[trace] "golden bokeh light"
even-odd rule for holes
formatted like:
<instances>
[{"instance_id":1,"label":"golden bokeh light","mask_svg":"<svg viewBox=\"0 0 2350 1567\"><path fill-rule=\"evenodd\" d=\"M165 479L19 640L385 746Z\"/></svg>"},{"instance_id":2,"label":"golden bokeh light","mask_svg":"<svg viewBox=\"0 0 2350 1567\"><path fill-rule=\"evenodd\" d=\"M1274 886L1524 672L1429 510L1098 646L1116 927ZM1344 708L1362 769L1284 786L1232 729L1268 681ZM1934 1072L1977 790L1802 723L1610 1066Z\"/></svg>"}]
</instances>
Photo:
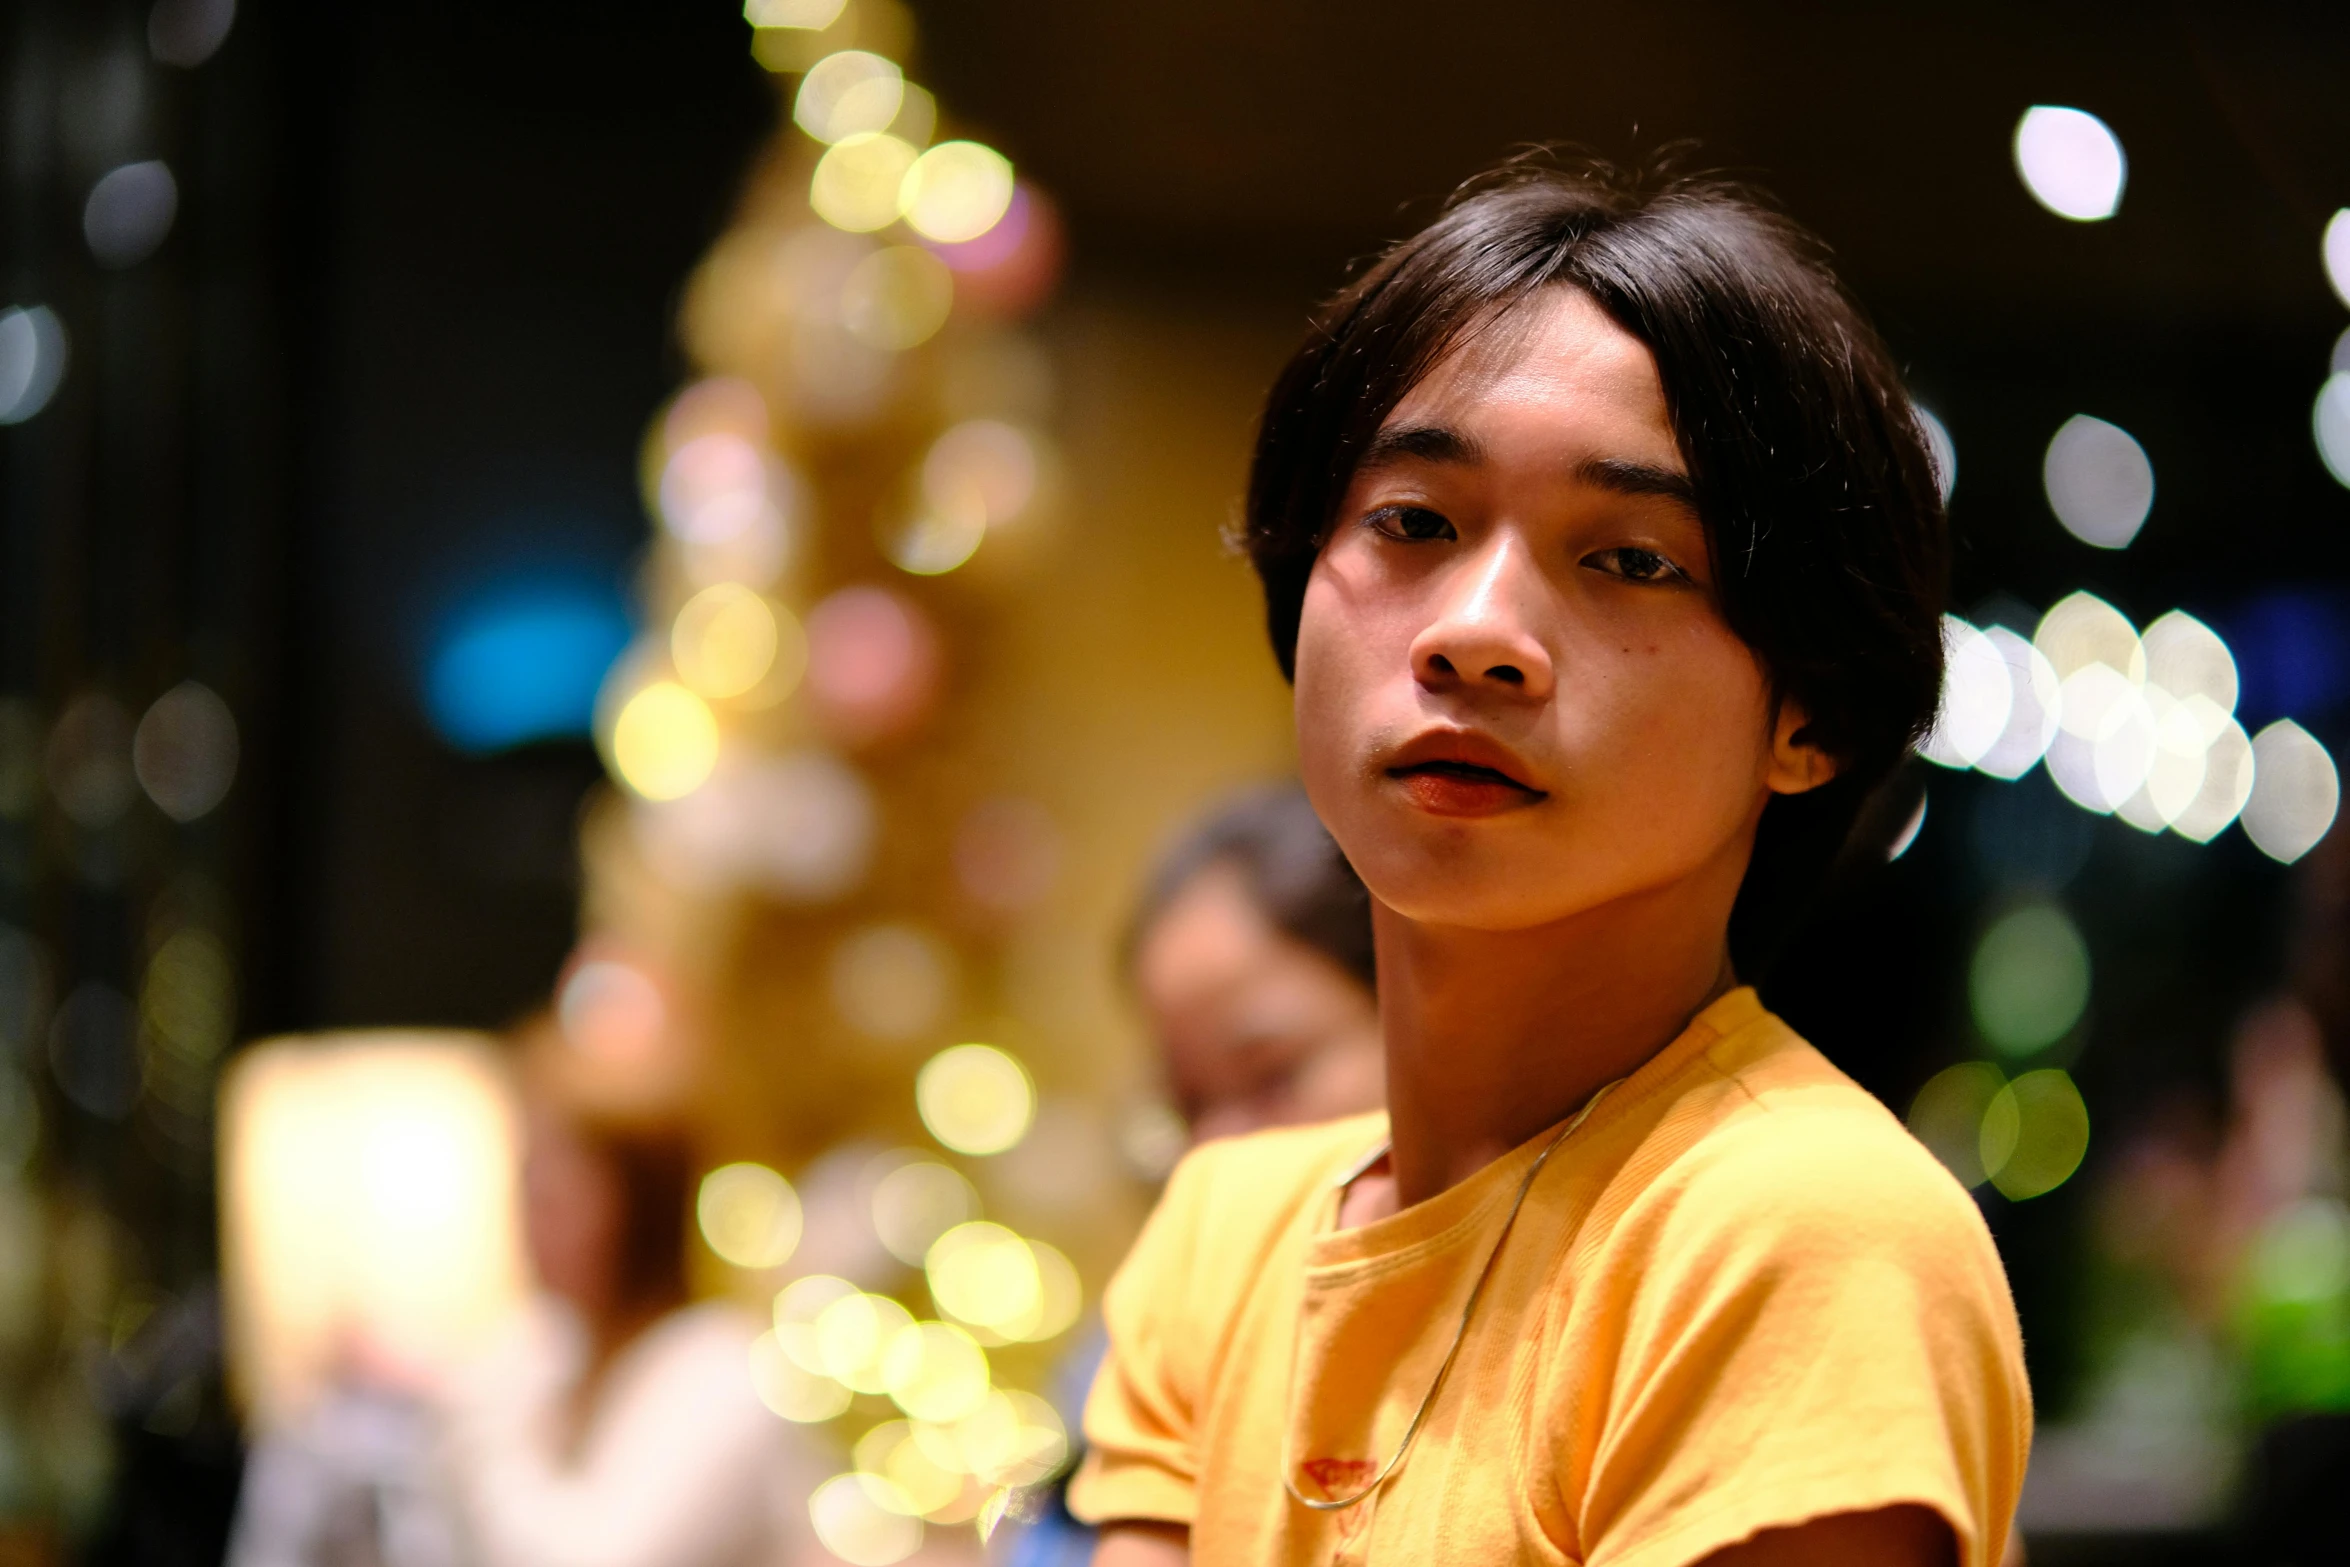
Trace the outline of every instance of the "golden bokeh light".
<instances>
[{"instance_id":1,"label":"golden bokeh light","mask_svg":"<svg viewBox=\"0 0 2350 1567\"><path fill-rule=\"evenodd\" d=\"M862 133L842 138L820 158L811 179L809 203L817 215L835 228L852 233L869 233L889 226L899 218L899 192L918 158L912 145L887 133Z\"/></svg>"},{"instance_id":2,"label":"golden bokeh light","mask_svg":"<svg viewBox=\"0 0 2350 1567\"><path fill-rule=\"evenodd\" d=\"M824 1273L799 1278L777 1293L772 1305L773 1329L779 1349L801 1369L813 1375L830 1377L814 1327L824 1311L836 1302L859 1293L855 1285L844 1279Z\"/></svg>"},{"instance_id":3,"label":"golden bokeh light","mask_svg":"<svg viewBox=\"0 0 2350 1567\"><path fill-rule=\"evenodd\" d=\"M893 1420L874 1425L854 1446L851 1459L858 1474L874 1476L888 1483L874 1495L885 1506L903 1505L909 1513L934 1517L952 1508L965 1492L965 1477L936 1463L921 1444L913 1440L911 1427L907 1421Z\"/></svg>"},{"instance_id":4,"label":"golden bokeh light","mask_svg":"<svg viewBox=\"0 0 2350 1567\"><path fill-rule=\"evenodd\" d=\"M978 142L963 140L945 142L923 153L903 172L897 204L909 225L922 237L938 243L965 243L989 232L1004 216L1011 204L1014 186L1013 167L1000 153Z\"/></svg>"},{"instance_id":5,"label":"golden bokeh light","mask_svg":"<svg viewBox=\"0 0 2350 1567\"><path fill-rule=\"evenodd\" d=\"M783 1348L775 1332L762 1333L751 1345L750 1356L752 1384L763 1405L782 1419L804 1424L822 1423L840 1416L850 1405L853 1395L845 1386L796 1362Z\"/></svg>"},{"instance_id":6,"label":"golden bokeh light","mask_svg":"<svg viewBox=\"0 0 2350 1567\"><path fill-rule=\"evenodd\" d=\"M954 297L953 275L944 262L920 246L897 245L881 248L859 262L843 281L840 298L841 322L853 337L873 347L891 351L909 350L932 338L948 320Z\"/></svg>"},{"instance_id":7,"label":"golden bokeh light","mask_svg":"<svg viewBox=\"0 0 2350 1567\"><path fill-rule=\"evenodd\" d=\"M1984 1109L1979 1140L1980 1160L1994 1186L2011 1200L2028 1200L2058 1188L2076 1171L2086 1154L2090 1129L2087 1108L2077 1088L2063 1070L2050 1068L2025 1073L2001 1088Z\"/></svg>"},{"instance_id":8,"label":"golden bokeh light","mask_svg":"<svg viewBox=\"0 0 2350 1567\"><path fill-rule=\"evenodd\" d=\"M852 1567L890 1567L920 1549L925 1529L897 1484L878 1475L852 1473L836 1476L819 1486L809 1499L810 1520L820 1544Z\"/></svg>"},{"instance_id":9,"label":"golden bokeh light","mask_svg":"<svg viewBox=\"0 0 2350 1567\"><path fill-rule=\"evenodd\" d=\"M729 1264L749 1270L780 1267L797 1247L803 1228L802 1204L790 1183L775 1171L757 1163L741 1162L720 1167L704 1177L697 1194L696 1215L701 1234L712 1251Z\"/></svg>"},{"instance_id":10,"label":"golden bokeh light","mask_svg":"<svg viewBox=\"0 0 2350 1567\"><path fill-rule=\"evenodd\" d=\"M833 25L847 6L848 0L745 0L744 19L756 28L782 28L820 30Z\"/></svg>"},{"instance_id":11,"label":"golden bokeh light","mask_svg":"<svg viewBox=\"0 0 2350 1567\"><path fill-rule=\"evenodd\" d=\"M979 1199L970 1182L954 1170L930 1160L919 1160L897 1166L875 1184L872 1200L872 1214L875 1231L890 1254L910 1266L921 1266L934 1242L948 1230L979 1215Z\"/></svg>"},{"instance_id":12,"label":"golden bokeh light","mask_svg":"<svg viewBox=\"0 0 2350 1567\"><path fill-rule=\"evenodd\" d=\"M993 1386L986 1353L967 1331L943 1322L918 1322L896 1333L882 1355L881 1372L884 1389L897 1406L914 1418L935 1422L952 1422L974 1412Z\"/></svg>"},{"instance_id":13,"label":"golden bokeh light","mask_svg":"<svg viewBox=\"0 0 2350 1567\"><path fill-rule=\"evenodd\" d=\"M2086 592L2076 592L2055 604L2042 618L2034 635L2033 644L2049 661L2059 681L2069 680L2076 672L2102 662L2135 685L2146 679L2146 656L2144 647L2127 617L2104 600Z\"/></svg>"},{"instance_id":14,"label":"golden bokeh light","mask_svg":"<svg viewBox=\"0 0 2350 1567\"><path fill-rule=\"evenodd\" d=\"M991 528L1020 517L1036 495L1040 464L1034 440L1018 428L998 420L974 419L950 427L935 440L923 459L922 494L931 507L945 513L974 515Z\"/></svg>"},{"instance_id":15,"label":"golden bokeh light","mask_svg":"<svg viewBox=\"0 0 2350 1567\"><path fill-rule=\"evenodd\" d=\"M676 682L655 680L628 697L612 725L609 747L613 769L627 786L644 799L659 801L681 798L706 783L717 763L720 736L715 718L700 697Z\"/></svg>"},{"instance_id":16,"label":"golden bokeh light","mask_svg":"<svg viewBox=\"0 0 2350 1567\"><path fill-rule=\"evenodd\" d=\"M722 699L740 696L759 686L774 669L785 642L782 619L764 596L739 583L718 583L694 595L679 609L671 630L671 656L682 683L703 697ZM798 647L797 660L805 666L804 637Z\"/></svg>"},{"instance_id":17,"label":"golden bokeh light","mask_svg":"<svg viewBox=\"0 0 2350 1567\"><path fill-rule=\"evenodd\" d=\"M896 62L864 50L842 50L817 62L806 71L794 100L792 115L794 122L816 141L833 145L851 135L881 132L889 128L900 112L904 96L903 74Z\"/></svg>"},{"instance_id":18,"label":"golden bokeh light","mask_svg":"<svg viewBox=\"0 0 2350 1567\"><path fill-rule=\"evenodd\" d=\"M901 569L918 576L940 576L964 565L975 553L987 534L985 521L974 512L951 513L925 509L902 521L884 527L879 541L886 556Z\"/></svg>"},{"instance_id":19,"label":"golden bokeh light","mask_svg":"<svg viewBox=\"0 0 2350 1567\"><path fill-rule=\"evenodd\" d=\"M910 1326L913 1320L903 1306L888 1297L859 1292L838 1298L820 1312L813 1323L815 1348L825 1374L858 1393L879 1394L888 1391L883 1369L885 1353L900 1331Z\"/></svg>"},{"instance_id":20,"label":"golden bokeh light","mask_svg":"<svg viewBox=\"0 0 2350 1567\"><path fill-rule=\"evenodd\" d=\"M998 1154L1016 1145L1028 1131L1035 1114L1035 1091L1027 1072L1015 1058L992 1046L974 1043L954 1046L938 1053L918 1072L915 1088L917 1109L925 1126L940 1143L956 1152L978 1156Z\"/></svg>"},{"instance_id":21,"label":"golden bokeh light","mask_svg":"<svg viewBox=\"0 0 2350 1567\"><path fill-rule=\"evenodd\" d=\"M925 1273L933 1299L942 1311L961 1321L1003 1337L1011 1336L1004 1331L1038 1319L1043 1306L1043 1282L1035 1251L1025 1239L1002 1225L977 1219L953 1227L935 1241L925 1258Z\"/></svg>"}]
</instances>

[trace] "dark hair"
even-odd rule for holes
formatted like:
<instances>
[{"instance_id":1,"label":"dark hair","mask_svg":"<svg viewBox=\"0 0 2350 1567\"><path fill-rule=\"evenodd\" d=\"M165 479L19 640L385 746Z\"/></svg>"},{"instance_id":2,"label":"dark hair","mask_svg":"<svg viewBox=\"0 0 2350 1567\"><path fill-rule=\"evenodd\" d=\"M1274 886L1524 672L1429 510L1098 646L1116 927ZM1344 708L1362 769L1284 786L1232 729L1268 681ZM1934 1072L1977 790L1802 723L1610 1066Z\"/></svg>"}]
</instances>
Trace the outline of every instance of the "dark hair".
<instances>
[{"instance_id":1,"label":"dark hair","mask_svg":"<svg viewBox=\"0 0 2350 1567\"><path fill-rule=\"evenodd\" d=\"M1252 901L1278 930L1326 956L1370 988L1376 987L1367 893L1295 782L1252 789L1228 800L1190 828L1161 857L1128 926L1123 948L1129 968L1149 930L1196 877L1216 866L1229 865L1239 873Z\"/></svg>"},{"instance_id":2,"label":"dark hair","mask_svg":"<svg viewBox=\"0 0 2350 1567\"><path fill-rule=\"evenodd\" d=\"M1463 186L1429 227L1385 251L1325 307L1270 392L1259 429L1241 539L1263 582L1268 630L1284 674L1292 676L1305 584L1363 448L1392 410L1447 353L1553 285L1578 288L1652 352L1706 531L1727 624L1759 655L1776 697L1795 700L1809 717L1807 736L1840 762L1832 784L1770 803L1731 925L1732 958L1749 978L1767 964L1845 841L1865 799L1933 720L1942 678L1940 623L1948 575L1947 527L1928 449L1889 351L1828 267L1821 244L1750 191L1719 180L1630 175L1595 160L1564 163L1547 153L1515 160Z\"/></svg>"}]
</instances>

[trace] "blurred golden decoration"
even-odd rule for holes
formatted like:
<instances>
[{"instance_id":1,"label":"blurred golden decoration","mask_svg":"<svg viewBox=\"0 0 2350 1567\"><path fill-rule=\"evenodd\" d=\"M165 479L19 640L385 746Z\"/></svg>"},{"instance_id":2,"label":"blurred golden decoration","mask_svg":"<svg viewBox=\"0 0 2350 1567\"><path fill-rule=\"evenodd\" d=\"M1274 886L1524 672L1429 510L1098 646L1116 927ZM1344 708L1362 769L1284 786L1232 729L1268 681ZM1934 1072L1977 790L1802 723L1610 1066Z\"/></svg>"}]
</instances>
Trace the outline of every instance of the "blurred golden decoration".
<instances>
[{"instance_id":1,"label":"blurred golden decoration","mask_svg":"<svg viewBox=\"0 0 2350 1567\"><path fill-rule=\"evenodd\" d=\"M959 244L978 239L1002 220L1011 204L1014 184L1012 165L999 152L975 141L961 140L942 143L921 154L901 177L898 207L910 227L924 238L943 244Z\"/></svg>"},{"instance_id":2,"label":"blurred golden decoration","mask_svg":"<svg viewBox=\"0 0 2350 1567\"><path fill-rule=\"evenodd\" d=\"M984 1156L1000 1153L1016 1145L1029 1129L1035 1114L1035 1091L1026 1071L1012 1056L987 1044L967 1043L940 1052L923 1066L915 1083L915 1100L924 1124L943 1145L959 1153Z\"/></svg>"},{"instance_id":3,"label":"blurred golden decoration","mask_svg":"<svg viewBox=\"0 0 2350 1567\"><path fill-rule=\"evenodd\" d=\"M700 1184L695 1212L702 1237L714 1253L734 1267L757 1270L776 1268L787 1261L797 1247L803 1228L803 1211L797 1192L780 1174L756 1162L737 1162L710 1172Z\"/></svg>"}]
</instances>

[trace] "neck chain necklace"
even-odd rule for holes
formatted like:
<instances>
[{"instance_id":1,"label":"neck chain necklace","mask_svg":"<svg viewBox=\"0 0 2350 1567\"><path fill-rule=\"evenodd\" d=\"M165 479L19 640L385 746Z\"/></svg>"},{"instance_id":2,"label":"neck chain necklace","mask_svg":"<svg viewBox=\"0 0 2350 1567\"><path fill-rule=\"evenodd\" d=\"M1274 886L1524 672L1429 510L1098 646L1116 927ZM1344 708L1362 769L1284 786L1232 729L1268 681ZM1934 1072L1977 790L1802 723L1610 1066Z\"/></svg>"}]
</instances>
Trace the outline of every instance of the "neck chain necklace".
<instances>
[{"instance_id":1,"label":"neck chain necklace","mask_svg":"<svg viewBox=\"0 0 2350 1567\"><path fill-rule=\"evenodd\" d=\"M1294 1469L1287 1452L1287 1427L1295 1421L1285 1422L1282 1484L1296 1503L1316 1512L1339 1512L1377 1492L1402 1464L1459 1353L1476 1306L1494 1270L1501 1251L1535 1180L1551 1156L1585 1121L1615 1082L1600 1087L1545 1145L1528 1168L1463 1308L1453 1338L1428 1388L1413 1415L1393 1455L1368 1483L1348 1496L1319 1500L1302 1495L1291 1477ZM1341 1191L1388 1150L1382 1148L1340 1184Z\"/></svg>"}]
</instances>

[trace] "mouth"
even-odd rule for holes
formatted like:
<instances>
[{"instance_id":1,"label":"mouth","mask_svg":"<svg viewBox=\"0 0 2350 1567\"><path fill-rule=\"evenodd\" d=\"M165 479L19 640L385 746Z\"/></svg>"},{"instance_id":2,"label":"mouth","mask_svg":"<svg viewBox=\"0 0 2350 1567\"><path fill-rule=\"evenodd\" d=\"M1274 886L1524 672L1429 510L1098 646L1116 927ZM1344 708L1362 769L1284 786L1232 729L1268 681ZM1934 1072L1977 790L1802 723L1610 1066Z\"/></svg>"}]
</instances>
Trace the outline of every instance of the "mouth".
<instances>
[{"instance_id":1,"label":"mouth","mask_svg":"<svg viewBox=\"0 0 2350 1567\"><path fill-rule=\"evenodd\" d=\"M1406 746L1399 762L1385 769L1386 776L1400 784L1405 795L1423 810L1442 816L1483 816L1533 805L1547 798L1547 792L1525 782L1500 764L1512 760L1497 754L1500 749L1471 736L1438 736L1425 743Z\"/></svg>"}]
</instances>

